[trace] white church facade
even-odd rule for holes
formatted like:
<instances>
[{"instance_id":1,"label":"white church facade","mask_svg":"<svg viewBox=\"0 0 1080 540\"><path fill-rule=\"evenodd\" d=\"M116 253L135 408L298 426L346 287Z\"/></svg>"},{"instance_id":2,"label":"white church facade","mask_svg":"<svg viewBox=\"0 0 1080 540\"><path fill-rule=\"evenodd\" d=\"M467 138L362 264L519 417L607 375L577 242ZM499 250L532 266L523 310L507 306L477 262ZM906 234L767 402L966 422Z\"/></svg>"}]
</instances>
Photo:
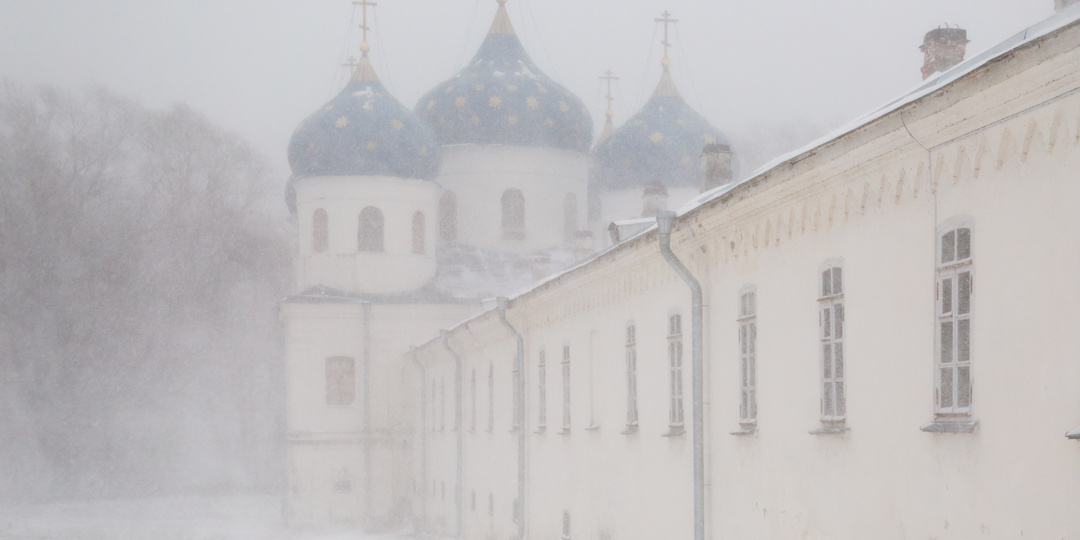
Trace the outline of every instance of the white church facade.
<instances>
[{"instance_id":1,"label":"white church facade","mask_svg":"<svg viewBox=\"0 0 1080 540\"><path fill-rule=\"evenodd\" d=\"M683 104L666 68L649 104L617 130L608 125L596 146L585 106L531 64L500 4L490 33L470 65L407 110L382 87L364 54L344 92L299 126L290 146L290 198L297 226L296 285L282 306L288 373L288 520L295 529L394 530L410 524L421 534L464 538L1080 538L1080 390L1080 312L1080 93L1080 5L1062 6L1057 15L942 73L931 73L921 87L814 144L775 161L739 182L730 183L731 148L720 133Z\"/></svg>"}]
</instances>

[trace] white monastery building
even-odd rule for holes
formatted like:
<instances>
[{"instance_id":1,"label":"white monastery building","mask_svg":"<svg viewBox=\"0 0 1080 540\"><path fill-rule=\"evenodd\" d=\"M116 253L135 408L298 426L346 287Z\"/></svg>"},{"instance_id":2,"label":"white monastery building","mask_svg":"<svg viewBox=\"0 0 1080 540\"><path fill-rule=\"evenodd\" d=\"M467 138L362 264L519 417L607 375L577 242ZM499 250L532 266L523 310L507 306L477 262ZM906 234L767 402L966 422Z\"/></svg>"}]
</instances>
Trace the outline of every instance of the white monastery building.
<instances>
[{"instance_id":1,"label":"white monastery building","mask_svg":"<svg viewBox=\"0 0 1080 540\"><path fill-rule=\"evenodd\" d=\"M370 65L367 41L343 91L298 126L290 145L289 201L297 231L294 293L281 304L287 350L287 517L294 530L412 530L431 536L476 539L838 538L1080 538L1080 126L1080 6L1058 0L1058 14L965 61L966 32L946 27L926 34L922 86L820 140L733 182L732 149L721 133L681 100L666 57L655 92L642 109L616 129L611 112L597 142L584 103L535 67L515 34L501 0L489 33L469 65L407 109L389 94Z\"/></svg>"}]
</instances>

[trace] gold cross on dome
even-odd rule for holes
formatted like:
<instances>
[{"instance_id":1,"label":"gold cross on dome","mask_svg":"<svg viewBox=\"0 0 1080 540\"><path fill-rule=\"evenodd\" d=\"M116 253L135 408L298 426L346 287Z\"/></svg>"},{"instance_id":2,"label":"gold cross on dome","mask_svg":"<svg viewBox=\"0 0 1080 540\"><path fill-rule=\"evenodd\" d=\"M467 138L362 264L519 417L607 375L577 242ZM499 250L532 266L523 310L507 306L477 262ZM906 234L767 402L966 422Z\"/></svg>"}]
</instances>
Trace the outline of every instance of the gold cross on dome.
<instances>
[{"instance_id":1,"label":"gold cross on dome","mask_svg":"<svg viewBox=\"0 0 1080 540\"><path fill-rule=\"evenodd\" d=\"M607 101L607 110L612 110L612 103L614 99L612 95L612 82L619 79L618 77L614 76L612 70L608 70L598 79L605 81L607 86L607 91L605 97Z\"/></svg>"},{"instance_id":2,"label":"gold cross on dome","mask_svg":"<svg viewBox=\"0 0 1080 540\"><path fill-rule=\"evenodd\" d=\"M363 11L363 21L360 27L363 32L363 43L367 45L367 33L369 29L367 17L368 13L367 7L371 6L373 10L377 4L376 2L372 2L368 0L353 0L352 5L362 7Z\"/></svg>"},{"instance_id":3,"label":"gold cross on dome","mask_svg":"<svg viewBox=\"0 0 1080 540\"><path fill-rule=\"evenodd\" d=\"M349 68L349 73L351 77L355 72L356 68L358 64L357 60L353 57L350 57L347 61L341 64L341 66Z\"/></svg>"},{"instance_id":4,"label":"gold cross on dome","mask_svg":"<svg viewBox=\"0 0 1080 540\"><path fill-rule=\"evenodd\" d=\"M664 38L661 43L664 47L664 59L668 58L668 50L671 45L669 41L669 24L674 24L678 22L678 20L669 18L671 14L667 11L665 11L660 18L654 19L655 22L659 22L664 24Z\"/></svg>"}]
</instances>

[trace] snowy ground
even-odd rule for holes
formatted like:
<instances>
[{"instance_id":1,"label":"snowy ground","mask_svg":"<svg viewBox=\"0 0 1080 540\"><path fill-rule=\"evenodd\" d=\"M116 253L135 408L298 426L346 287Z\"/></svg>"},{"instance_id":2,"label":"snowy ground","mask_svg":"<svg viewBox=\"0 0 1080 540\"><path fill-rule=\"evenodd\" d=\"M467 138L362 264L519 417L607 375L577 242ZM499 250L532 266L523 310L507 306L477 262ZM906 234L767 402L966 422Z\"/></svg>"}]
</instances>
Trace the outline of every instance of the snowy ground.
<instances>
[{"instance_id":1,"label":"snowy ground","mask_svg":"<svg viewBox=\"0 0 1080 540\"><path fill-rule=\"evenodd\" d=\"M289 540L290 536L283 528L280 498L267 496L235 496L231 497L176 497L113 501L74 502L32 506L0 507L0 540ZM323 536L305 535L297 538L304 540L396 540L400 537L380 536L367 536L355 532Z\"/></svg>"}]
</instances>

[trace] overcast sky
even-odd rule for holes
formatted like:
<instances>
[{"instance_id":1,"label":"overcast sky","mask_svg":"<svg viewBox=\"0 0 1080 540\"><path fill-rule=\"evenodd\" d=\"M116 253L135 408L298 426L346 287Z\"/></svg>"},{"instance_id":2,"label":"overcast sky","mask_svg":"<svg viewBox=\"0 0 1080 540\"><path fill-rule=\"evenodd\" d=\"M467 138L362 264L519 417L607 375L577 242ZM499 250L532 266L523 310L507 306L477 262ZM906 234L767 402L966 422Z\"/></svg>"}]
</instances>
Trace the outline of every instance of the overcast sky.
<instances>
[{"instance_id":1,"label":"overcast sky","mask_svg":"<svg viewBox=\"0 0 1080 540\"><path fill-rule=\"evenodd\" d=\"M799 125L832 128L910 90L920 82L921 44L924 32L948 22L969 30L968 58L1053 13L1053 0L509 0L507 5L513 24L536 64L582 98L594 115L598 132L603 120L604 101L599 74L610 68L620 78L615 87L616 124L628 118L647 98L658 78L662 31L653 20L668 9L679 22L673 32L673 75L688 102L737 143L741 135L768 126ZM288 173L285 149L295 125L339 91L346 75L339 64L359 50L359 14L347 0L0 0L0 76L28 85L47 83L74 89L98 83L156 108L184 102L220 125L247 138L279 167L283 182ZM471 58L488 28L497 6L496 0L377 0L371 55L379 75L399 100L410 107L429 89L452 75Z\"/></svg>"}]
</instances>

